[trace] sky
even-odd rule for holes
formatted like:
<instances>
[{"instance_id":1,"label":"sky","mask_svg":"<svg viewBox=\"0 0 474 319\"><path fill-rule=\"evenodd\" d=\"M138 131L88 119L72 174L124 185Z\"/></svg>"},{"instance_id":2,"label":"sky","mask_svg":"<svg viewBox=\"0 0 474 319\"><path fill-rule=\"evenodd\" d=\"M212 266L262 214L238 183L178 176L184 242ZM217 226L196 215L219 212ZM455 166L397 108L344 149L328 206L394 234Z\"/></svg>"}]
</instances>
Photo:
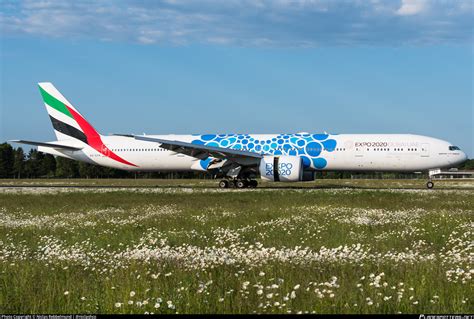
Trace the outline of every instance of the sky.
<instances>
[{"instance_id":1,"label":"sky","mask_svg":"<svg viewBox=\"0 0 474 319\"><path fill-rule=\"evenodd\" d=\"M147 134L324 132L335 133L414 133L445 139L460 147L472 158L474 154L473 74L474 6L472 1L383 0L226 0L111 1L3 0L0 10L0 142L12 139L52 141L55 137L36 84L43 81L51 81L100 133Z\"/></svg>"}]
</instances>

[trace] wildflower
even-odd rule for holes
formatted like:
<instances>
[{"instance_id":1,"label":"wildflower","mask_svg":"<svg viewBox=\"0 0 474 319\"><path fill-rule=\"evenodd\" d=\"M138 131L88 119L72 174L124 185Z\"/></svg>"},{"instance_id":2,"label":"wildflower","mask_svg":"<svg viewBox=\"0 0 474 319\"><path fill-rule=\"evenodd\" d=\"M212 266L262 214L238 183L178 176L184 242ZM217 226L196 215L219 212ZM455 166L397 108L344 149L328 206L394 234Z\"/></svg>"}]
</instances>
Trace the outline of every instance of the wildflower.
<instances>
[{"instance_id":1,"label":"wildflower","mask_svg":"<svg viewBox=\"0 0 474 319\"><path fill-rule=\"evenodd\" d=\"M257 295L262 295L263 294L263 290L262 289L258 289L260 290L257 290L256 294L257 292Z\"/></svg>"},{"instance_id":2,"label":"wildflower","mask_svg":"<svg viewBox=\"0 0 474 319\"><path fill-rule=\"evenodd\" d=\"M263 277L264 275L265 277L265 274L262 270L259 274L259 276Z\"/></svg>"},{"instance_id":3,"label":"wildflower","mask_svg":"<svg viewBox=\"0 0 474 319\"><path fill-rule=\"evenodd\" d=\"M128 305L133 305L133 301L131 300L129 300L128 303Z\"/></svg>"},{"instance_id":4,"label":"wildflower","mask_svg":"<svg viewBox=\"0 0 474 319\"><path fill-rule=\"evenodd\" d=\"M368 303L366 303L370 306L374 304L373 303L372 301L368 301Z\"/></svg>"},{"instance_id":5,"label":"wildflower","mask_svg":"<svg viewBox=\"0 0 474 319\"><path fill-rule=\"evenodd\" d=\"M65 291L64 294L65 296L69 295L69 291Z\"/></svg>"},{"instance_id":6,"label":"wildflower","mask_svg":"<svg viewBox=\"0 0 474 319\"><path fill-rule=\"evenodd\" d=\"M295 291L292 291L290 295L291 300L292 299L295 299L296 298L296 294Z\"/></svg>"},{"instance_id":7,"label":"wildflower","mask_svg":"<svg viewBox=\"0 0 474 319\"><path fill-rule=\"evenodd\" d=\"M220 299L217 301L222 302L224 301L224 298L218 298Z\"/></svg>"},{"instance_id":8,"label":"wildflower","mask_svg":"<svg viewBox=\"0 0 474 319\"><path fill-rule=\"evenodd\" d=\"M156 309L160 308L160 303L155 303L154 308Z\"/></svg>"},{"instance_id":9,"label":"wildflower","mask_svg":"<svg viewBox=\"0 0 474 319\"><path fill-rule=\"evenodd\" d=\"M86 300L86 296L85 298L84 296L79 299L83 301Z\"/></svg>"},{"instance_id":10,"label":"wildflower","mask_svg":"<svg viewBox=\"0 0 474 319\"><path fill-rule=\"evenodd\" d=\"M134 297L136 293L133 291L130 292L130 297Z\"/></svg>"},{"instance_id":11,"label":"wildflower","mask_svg":"<svg viewBox=\"0 0 474 319\"><path fill-rule=\"evenodd\" d=\"M294 290L298 290L300 288L300 284L298 284L294 286Z\"/></svg>"},{"instance_id":12,"label":"wildflower","mask_svg":"<svg viewBox=\"0 0 474 319\"><path fill-rule=\"evenodd\" d=\"M116 302L115 305L116 308L118 308L122 306L122 303L118 302Z\"/></svg>"},{"instance_id":13,"label":"wildflower","mask_svg":"<svg viewBox=\"0 0 474 319\"><path fill-rule=\"evenodd\" d=\"M273 297L273 293L268 293L266 296L266 298L271 299Z\"/></svg>"}]
</instances>

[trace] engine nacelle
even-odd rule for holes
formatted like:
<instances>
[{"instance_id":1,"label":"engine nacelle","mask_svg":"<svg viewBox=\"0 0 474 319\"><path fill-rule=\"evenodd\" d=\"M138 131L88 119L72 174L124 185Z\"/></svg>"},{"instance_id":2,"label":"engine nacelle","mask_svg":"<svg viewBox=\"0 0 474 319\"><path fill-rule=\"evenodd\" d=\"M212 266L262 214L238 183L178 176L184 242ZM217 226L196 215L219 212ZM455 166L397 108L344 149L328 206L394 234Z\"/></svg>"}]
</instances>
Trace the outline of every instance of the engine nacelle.
<instances>
[{"instance_id":1,"label":"engine nacelle","mask_svg":"<svg viewBox=\"0 0 474 319\"><path fill-rule=\"evenodd\" d=\"M266 156L261 159L259 170L262 179L266 181L270 181L293 182L305 180L303 178L303 162L301 157L295 156Z\"/></svg>"}]
</instances>

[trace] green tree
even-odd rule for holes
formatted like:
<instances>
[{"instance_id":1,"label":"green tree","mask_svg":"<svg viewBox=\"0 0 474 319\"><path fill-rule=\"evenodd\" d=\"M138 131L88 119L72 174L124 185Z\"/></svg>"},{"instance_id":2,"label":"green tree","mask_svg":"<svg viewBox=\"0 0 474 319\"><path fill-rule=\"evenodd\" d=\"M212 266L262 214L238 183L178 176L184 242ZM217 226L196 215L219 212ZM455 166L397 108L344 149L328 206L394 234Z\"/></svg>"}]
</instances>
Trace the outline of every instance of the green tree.
<instances>
[{"instance_id":1,"label":"green tree","mask_svg":"<svg viewBox=\"0 0 474 319\"><path fill-rule=\"evenodd\" d=\"M23 149L20 147L14 150L14 156L13 171L16 178L21 178L24 173L25 165L25 155Z\"/></svg>"},{"instance_id":2,"label":"green tree","mask_svg":"<svg viewBox=\"0 0 474 319\"><path fill-rule=\"evenodd\" d=\"M462 170L474 170L474 159L468 159L466 162L459 166L459 169Z\"/></svg>"},{"instance_id":3,"label":"green tree","mask_svg":"<svg viewBox=\"0 0 474 319\"><path fill-rule=\"evenodd\" d=\"M41 175L42 176L54 177L56 170L56 160L54 156L50 154L45 154L40 163L39 162Z\"/></svg>"},{"instance_id":4,"label":"green tree","mask_svg":"<svg viewBox=\"0 0 474 319\"><path fill-rule=\"evenodd\" d=\"M74 178L79 176L79 168L77 162L73 160L61 157L57 157L56 160L56 174L54 174L58 177L70 178Z\"/></svg>"},{"instance_id":5,"label":"green tree","mask_svg":"<svg viewBox=\"0 0 474 319\"><path fill-rule=\"evenodd\" d=\"M34 178L38 176L37 157L38 151L35 149L31 149L28 153L25 165L25 172L28 178Z\"/></svg>"},{"instance_id":6,"label":"green tree","mask_svg":"<svg viewBox=\"0 0 474 319\"><path fill-rule=\"evenodd\" d=\"M4 144L0 144L0 178L4 178L13 177L14 175L13 167L14 163L14 154L13 149L11 145L7 143L2 143Z\"/></svg>"}]
</instances>

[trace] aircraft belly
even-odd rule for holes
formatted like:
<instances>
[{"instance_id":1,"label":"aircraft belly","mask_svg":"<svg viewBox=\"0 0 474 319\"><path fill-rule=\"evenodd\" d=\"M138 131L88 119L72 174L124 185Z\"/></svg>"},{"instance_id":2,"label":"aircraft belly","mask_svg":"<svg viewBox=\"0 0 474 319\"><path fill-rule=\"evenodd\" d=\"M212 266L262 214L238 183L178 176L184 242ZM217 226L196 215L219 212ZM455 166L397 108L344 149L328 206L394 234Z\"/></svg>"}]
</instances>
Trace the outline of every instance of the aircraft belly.
<instances>
[{"instance_id":1,"label":"aircraft belly","mask_svg":"<svg viewBox=\"0 0 474 319\"><path fill-rule=\"evenodd\" d=\"M143 158L140 162L140 169L159 171L189 171L194 160L193 158L180 154L173 155L167 152L165 153L161 153L147 158Z\"/></svg>"}]
</instances>

